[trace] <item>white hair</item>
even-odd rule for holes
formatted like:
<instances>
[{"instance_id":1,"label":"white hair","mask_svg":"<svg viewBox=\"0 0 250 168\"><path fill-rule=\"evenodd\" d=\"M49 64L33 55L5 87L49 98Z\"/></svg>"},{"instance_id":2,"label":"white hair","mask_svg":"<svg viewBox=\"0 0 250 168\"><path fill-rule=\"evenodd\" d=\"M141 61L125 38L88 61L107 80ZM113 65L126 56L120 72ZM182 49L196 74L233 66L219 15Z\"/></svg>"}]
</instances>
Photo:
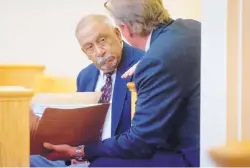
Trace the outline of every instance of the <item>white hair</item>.
<instances>
[{"instance_id":1,"label":"white hair","mask_svg":"<svg viewBox=\"0 0 250 168\"><path fill-rule=\"evenodd\" d=\"M99 14L91 14L87 15L82 18L81 18L76 27L75 32L75 36L77 37L80 30L84 28L87 24L98 22L99 23L104 24L111 27L114 27L114 24L112 22L107 16Z\"/></svg>"}]
</instances>

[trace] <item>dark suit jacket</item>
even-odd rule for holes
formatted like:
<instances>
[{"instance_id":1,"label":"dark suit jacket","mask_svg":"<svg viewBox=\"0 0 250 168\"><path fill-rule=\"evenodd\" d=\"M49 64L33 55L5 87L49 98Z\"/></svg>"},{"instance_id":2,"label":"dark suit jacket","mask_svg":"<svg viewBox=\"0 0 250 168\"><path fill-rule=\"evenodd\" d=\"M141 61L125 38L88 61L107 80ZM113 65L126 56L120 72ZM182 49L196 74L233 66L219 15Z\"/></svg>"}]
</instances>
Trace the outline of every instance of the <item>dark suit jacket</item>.
<instances>
[{"instance_id":1,"label":"dark suit jacket","mask_svg":"<svg viewBox=\"0 0 250 168\"><path fill-rule=\"evenodd\" d=\"M121 78L122 74L126 72L131 66L138 62L145 53L138 49L132 47L125 43L124 42L123 47L122 56L121 61L117 69L114 89L113 90L112 109L111 132L112 136L123 133L129 129L131 125L131 96L130 92L127 88L126 84L131 81L131 78L125 79ZM99 70L95 66L93 63L80 72L77 78L77 92L90 92L95 91L95 89L99 74Z\"/></svg>"},{"instance_id":2,"label":"dark suit jacket","mask_svg":"<svg viewBox=\"0 0 250 168\"><path fill-rule=\"evenodd\" d=\"M136 106L136 112L132 122L132 127L124 133L98 143L85 145L85 157L93 161L92 166L199 166L200 126L200 80L201 30L201 26L199 22L192 20L186 20L178 19L165 25L161 25L153 31L151 39L151 44L150 48L140 62L137 67L134 80L138 94ZM113 159L115 158L123 158L121 159Z\"/></svg>"}]
</instances>

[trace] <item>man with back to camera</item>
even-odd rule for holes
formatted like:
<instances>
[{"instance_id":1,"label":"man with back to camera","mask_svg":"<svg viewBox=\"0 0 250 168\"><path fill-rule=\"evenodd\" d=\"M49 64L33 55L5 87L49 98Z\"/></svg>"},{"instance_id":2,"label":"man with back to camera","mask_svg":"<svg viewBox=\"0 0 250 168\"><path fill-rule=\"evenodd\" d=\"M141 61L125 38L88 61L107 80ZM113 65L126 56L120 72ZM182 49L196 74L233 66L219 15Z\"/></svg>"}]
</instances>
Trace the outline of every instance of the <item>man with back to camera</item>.
<instances>
[{"instance_id":1,"label":"man with back to camera","mask_svg":"<svg viewBox=\"0 0 250 168\"><path fill-rule=\"evenodd\" d=\"M120 78L126 70L139 61L144 54L144 52L138 49L132 47L122 41L119 29L115 28L107 17L103 15L96 15L89 15L81 19L76 28L76 36L83 51L93 63L80 72L77 78L77 92L107 91L108 95L103 94L100 101L105 103L111 100L113 102L107 114L104 126L102 137L103 140L124 132L130 128L131 122L131 97L130 92L125 85L132 80L132 78L124 79ZM32 155L30 163L32 167L58 166L61 167L66 166L64 161L51 161L39 155ZM104 96L109 99L103 100Z\"/></svg>"},{"instance_id":2,"label":"man with back to camera","mask_svg":"<svg viewBox=\"0 0 250 168\"><path fill-rule=\"evenodd\" d=\"M64 158L75 158L79 160L86 160L90 161L90 167L109 167L113 166L136 167L160 166L167 167L185 167L189 166L198 167L200 163L199 159L200 145L200 48L201 23L188 19L171 19L161 0L109 0L105 6L119 27L123 35L131 45L146 51L145 55L137 66L135 71L134 80L138 95L135 115L133 119L131 128L126 132L97 143L87 144L76 147L72 147L66 144L62 145L54 145L46 143L43 145L52 152L44 157L53 160Z\"/></svg>"}]
</instances>

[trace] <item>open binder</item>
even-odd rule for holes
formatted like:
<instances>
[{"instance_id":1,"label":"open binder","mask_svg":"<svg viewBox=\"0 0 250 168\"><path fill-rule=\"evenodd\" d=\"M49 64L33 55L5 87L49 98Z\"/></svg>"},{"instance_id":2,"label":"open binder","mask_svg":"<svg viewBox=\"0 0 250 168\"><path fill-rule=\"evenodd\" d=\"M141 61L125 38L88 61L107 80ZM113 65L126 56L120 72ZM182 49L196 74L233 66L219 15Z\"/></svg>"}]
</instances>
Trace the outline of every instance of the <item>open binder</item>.
<instances>
[{"instance_id":1,"label":"open binder","mask_svg":"<svg viewBox=\"0 0 250 168\"><path fill-rule=\"evenodd\" d=\"M46 142L54 144L67 144L72 146L76 146L99 141L101 137L102 129L106 116L109 106L109 104L97 104L98 97L91 102L89 102L93 104L80 104L76 101L73 103L66 104L58 102L58 99L53 99L53 101L44 103L45 102L40 101L40 104L36 102L40 108L44 108L42 113L40 117L33 112L36 110L31 111L30 124L30 154L42 154L48 152L43 146L43 143ZM100 94L92 92L95 96L100 97ZM86 98L86 94L82 93L82 96ZM65 96L68 97L62 101L64 101L70 97ZM47 97L44 94L43 97ZM60 94L56 96L60 96ZM56 97L55 95L52 96Z\"/></svg>"}]
</instances>

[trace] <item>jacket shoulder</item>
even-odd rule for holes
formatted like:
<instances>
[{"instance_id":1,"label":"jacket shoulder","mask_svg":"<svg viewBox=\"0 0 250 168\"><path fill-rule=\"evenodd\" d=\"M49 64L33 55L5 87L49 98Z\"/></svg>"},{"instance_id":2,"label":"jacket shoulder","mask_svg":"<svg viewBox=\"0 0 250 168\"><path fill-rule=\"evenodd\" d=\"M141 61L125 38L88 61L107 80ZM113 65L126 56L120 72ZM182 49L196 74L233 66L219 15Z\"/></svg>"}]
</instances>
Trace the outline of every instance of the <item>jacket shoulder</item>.
<instances>
[{"instance_id":1,"label":"jacket shoulder","mask_svg":"<svg viewBox=\"0 0 250 168\"><path fill-rule=\"evenodd\" d=\"M123 56L127 57L129 61L130 59L132 62L136 62L140 60L141 60L141 58L145 55L145 51L141 50L137 48L133 47L130 45L126 43L124 43L124 48L125 52L123 52Z\"/></svg>"},{"instance_id":2,"label":"jacket shoulder","mask_svg":"<svg viewBox=\"0 0 250 168\"><path fill-rule=\"evenodd\" d=\"M78 78L81 77L83 77L87 75L92 71L96 69L96 68L93 63L89 65L81 70L78 74Z\"/></svg>"}]
</instances>

